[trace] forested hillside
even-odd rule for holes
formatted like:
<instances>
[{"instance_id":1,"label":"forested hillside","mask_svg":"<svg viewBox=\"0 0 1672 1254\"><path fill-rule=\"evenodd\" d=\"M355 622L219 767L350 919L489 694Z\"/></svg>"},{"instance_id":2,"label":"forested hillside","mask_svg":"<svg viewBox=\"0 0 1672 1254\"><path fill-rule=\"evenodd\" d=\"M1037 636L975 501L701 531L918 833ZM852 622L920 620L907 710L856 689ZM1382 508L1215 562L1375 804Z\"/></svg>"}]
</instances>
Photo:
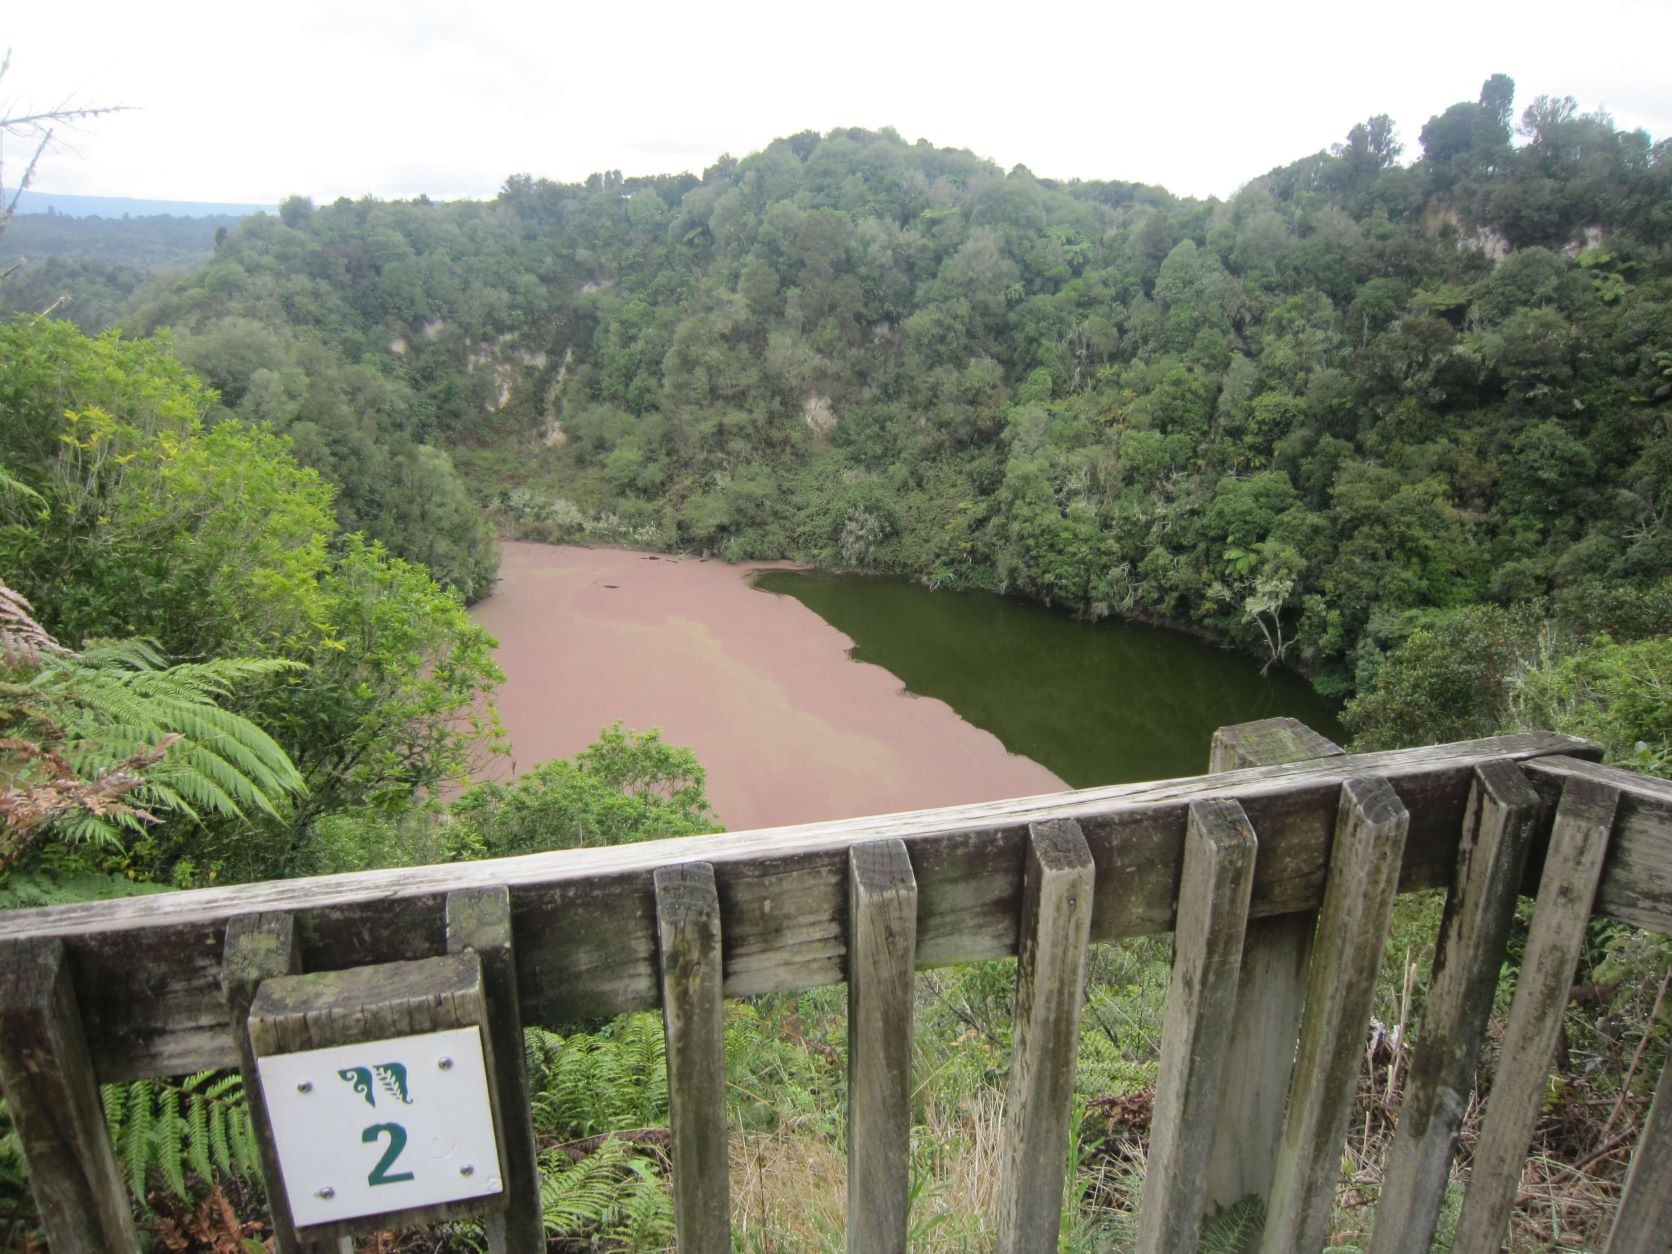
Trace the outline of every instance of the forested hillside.
<instances>
[{"instance_id":1,"label":"forested hillside","mask_svg":"<svg viewBox=\"0 0 1672 1254\"><path fill-rule=\"evenodd\" d=\"M199 218L159 214L140 217L83 217L27 211L15 214L6 223L4 247L0 247L0 308L31 313L47 311L97 331L121 319L135 291L151 277L197 270L213 256L217 237L236 226L238 218L230 214Z\"/></svg>"},{"instance_id":2,"label":"forested hillside","mask_svg":"<svg viewBox=\"0 0 1672 1254\"><path fill-rule=\"evenodd\" d=\"M492 584L492 541L444 448L505 531L900 571L934 582L1013 590L1084 611L1169 619L1300 669L1333 694L1368 685L1386 651L1442 610L1518 603L1583 584L1654 581L1670 568L1665 521L1672 489L1672 162L1666 144L1541 96L1513 124L1513 84L1501 74L1424 126L1409 166L1387 117L1372 118L1331 149L1254 179L1228 202L1183 200L1135 183L1056 182L883 131L799 135L694 175L633 179L611 172L568 186L516 175L493 202L292 202L229 233L202 271L140 291L124 325L138 335L172 327L175 352L219 392L221 408L290 436L299 458L338 486L338 516L474 597Z\"/></svg>"},{"instance_id":3,"label":"forested hillside","mask_svg":"<svg viewBox=\"0 0 1672 1254\"><path fill-rule=\"evenodd\" d=\"M1669 569L1664 521L1672 487L1672 162L1665 145L1542 97L1512 127L1512 83L1498 75L1422 128L1420 159L1407 167L1386 117L1353 128L1344 143L1253 180L1229 202L1181 200L1139 184L1055 182L881 131L798 135L694 177L597 176L578 186L514 176L494 203L290 202L230 233L202 272L152 293L128 318L135 333L176 326L175 348L237 414L291 435L300 457L338 484L344 524L365 528L473 595L487 589L489 544L438 446L452 451L506 528L537 537L591 536L744 557L793 557L1027 593L1093 614L1122 613L1193 623L1344 692L1428 610L1516 602L1584 582L1651 580Z\"/></svg>"}]
</instances>

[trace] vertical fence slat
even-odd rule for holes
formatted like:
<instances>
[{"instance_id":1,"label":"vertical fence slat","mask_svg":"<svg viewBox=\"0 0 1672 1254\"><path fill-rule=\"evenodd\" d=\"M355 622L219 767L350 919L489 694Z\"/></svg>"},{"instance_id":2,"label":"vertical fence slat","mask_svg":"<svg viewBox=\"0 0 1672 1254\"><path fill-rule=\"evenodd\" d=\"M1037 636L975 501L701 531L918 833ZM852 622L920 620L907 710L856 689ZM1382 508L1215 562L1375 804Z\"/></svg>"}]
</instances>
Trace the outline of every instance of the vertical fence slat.
<instances>
[{"instance_id":1,"label":"vertical fence slat","mask_svg":"<svg viewBox=\"0 0 1672 1254\"><path fill-rule=\"evenodd\" d=\"M1248 921L1231 1032L1238 1048L1226 1063L1208 1161L1207 1207L1229 1205L1248 1195L1269 1198L1298 1036L1317 917L1314 910ZM1260 766L1273 766L1344 754L1339 746L1293 718L1274 718L1219 728L1213 736L1208 771L1213 773Z\"/></svg>"},{"instance_id":2,"label":"vertical fence slat","mask_svg":"<svg viewBox=\"0 0 1672 1254\"><path fill-rule=\"evenodd\" d=\"M1506 943L1538 801L1520 769L1506 761L1494 761L1475 768L1454 877L1441 922L1426 1007L1389 1156L1371 1244L1371 1254L1425 1254L1432 1242L1464 1111L1468 1101Z\"/></svg>"},{"instance_id":3,"label":"vertical fence slat","mask_svg":"<svg viewBox=\"0 0 1672 1254\"><path fill-rule=\"evenodd\" d=\"M1377 779L1349 779L1342 787L1300 1038L1261 1249L1266 1254L1290 1254L1321 1249L1325 1241L1373 1003L1377 977L1391 920L1410 815L1388 781Z\"/></svg>"},{"instance_id":4,"label":"vertical fence slat","mask_svg":"<svg viewBox=\"0 0 1672 1254\"><path fill-rule=\"evenodd\" d=\"M498 1090L495 1096L500 1121L501 1150L506 1174L507 1210L486 1217L485 1227L491 1254L542 1254L547 1249L513 950L509 893L504 885L456 889L447 895L445 911L448 952L475 951L480 962L491 1053L489 1072Z\"/></svg>"},{"instance_id":5,"label":"vertical fence slat","mask_svg":"<svg viewBox=\"0 0 1672 1254\"><path fill-rule=\"evenodd\" d=\"M847 1249L858 1254L905 1252L908 1227L911 1105L911 1058L916 930L917 886L906 847L898 838L855 846L849 850L848 1049L848 1160Z\"/></svg>"},{"instance_id":6,"label":"vertical fence slat","mask_svg":"<svg viewBox=\"0 0 1672 1254\"><path fill-rule=\"evenodd\" d=\"M680 1254L726 1254L731 1250L725 1090L722 939L719 907L713 867L706 863L691 863L658 869L654 874L660 949L660 978L666 1036L675 1216Z\"/></svg>"},{"instance_id":7,"label":"vertical fence slat","mask_svg":"<svg viewBox=\"0 0 1672 1254\"><path fill-rule=\"evenodd\" d=\"M1089 848L1077 821L1051 820L1030 825L1019 938L1012 1063L1005 1100L1005 1137L1001 1170L997 1249L1003 1254L1027 1254L1056 1247L1065 1174L1070 1108L1088 956L1095 870Z\"/></svg>"},{"instance_id":8,"label":"vertical fence slat","mask_svg":"<svg viewBox=\"0 0 1672 1254\"><path fill-rule=\"evenodd\" d=\"M1553 823L1552 834L1491 1093L1488 1097L1454 1245L1457 1250L1498 1249L1504 1240L1525 1164L1528 1147L1547 1089L1547 1079L1585 941L1592 905L1620 798L1618 790L1594 780L1572 779L1564 786Z\"/></svg>"},{"instance_id":9,"label":"vertical fence slat","mask_svg":"<svg viewBox=\"0 0 1672 1254\"><path fill-rule=\"evenodd\" d=\"M139 1248L127 1192L110 1139L62 942L56 938L20 940L0 945L0 1077L48 1242L55 1254L110 1254Z\"/></svg>"},{"instance_id":10,"label":"vertical fence slat","mask_svg":"<svg viewBox=\"0 0 1672 1254\"><path fill-rule=\"evenodd\" d=\"M1167 997L1148 1162L1139 1205L1138 1249L1145 1254L1194 1254L1205 1202L1208 1154L1226 1060L1233 1046L1231 1028L1258 842L1241 807L1232 800L1193 801L1190 807L1175 927L1172 977Z\"/></svg>"},{"instance_id":11,"label":"vertical fence slat","mask_svg":"<svg viewBox=\"0 0 1672 1254\"><path fill-rule=\"evenodd\" d=\"M1665 1254L1672 1234L1672 1061L1664 1067L1643 1131L1632 1154L1625 1189L1603 1254Z\"/></svg>"},{"instance_id":12,"label":"vertical fence slat","mask_svg":"<svg viewBox=\"0 0 1672 1254\"><path fill-rule=\"evenodd\" d=\"M301 971L300 946L292 915L279 912L236 917L228 924L223 944L222 988L254 1130L273 1228L275 1254L339 1254L353 1247L347 1238L310 1240L298 1237L262 1092L247 1020L260 983L269 978Z\"/></svg>"}]
</instances>

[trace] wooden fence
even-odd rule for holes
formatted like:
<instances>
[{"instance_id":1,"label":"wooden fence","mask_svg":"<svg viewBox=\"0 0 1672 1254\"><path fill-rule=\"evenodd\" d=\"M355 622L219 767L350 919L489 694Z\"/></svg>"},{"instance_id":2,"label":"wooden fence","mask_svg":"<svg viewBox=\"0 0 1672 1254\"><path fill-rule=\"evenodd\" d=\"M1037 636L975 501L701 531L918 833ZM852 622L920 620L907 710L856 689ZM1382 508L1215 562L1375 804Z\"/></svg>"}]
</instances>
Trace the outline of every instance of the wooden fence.
<instances>
[{"instance_id":1,"label":"wooden fence","mask_svg":"<svg viewBox=\"0 0 1672 1254\"><path fill-rule=\"evenodd\" d=\"M1597 765L1594 745L1545 732L1353 757L1289 719L1220 730L1207 776L890 816L477 862L266 883L0 914L0 1075L54 1254L134 1249L135 1229L98 1100L97 1083L237 1066L258 1095L251 1027L274 1031L257 998L288 976L473 956L447 969L451 998L401 1002L411 1030L480 1020L489 1047L507 1188L489 1235L499 1251L545 1249L519 1042L523 1023L554 1026L659 1006L666 1026L675 1209L682 1251L729 1251L722 999L844 982L849 986L848 1249L870 1253L906 1248L912 973L924 967L1014 955L1019 959L997 1227L1000 1251L1055 1250L1088 943L1171 931L1175 948L1138 1232L1141 1251L1189 1254L1208 1208L1253 1193L1265 1202L1264 1252L1315 1251L1323 1246L1394 897L1401 891L1448 889L1429 995L1380 1196L1371 1254L1430 1248L1518 895L1537 900L1453 1249L1483 1252L1501 1247L1590 915L1672 933L1672 784ZM1666 1251L1672 1228L1672 1082L1663 1075L1604 1252ZM293 1228L270 1139L262 1141L280 1250L336 1249L352 1224Z\"/></svg>"}]
</instances>

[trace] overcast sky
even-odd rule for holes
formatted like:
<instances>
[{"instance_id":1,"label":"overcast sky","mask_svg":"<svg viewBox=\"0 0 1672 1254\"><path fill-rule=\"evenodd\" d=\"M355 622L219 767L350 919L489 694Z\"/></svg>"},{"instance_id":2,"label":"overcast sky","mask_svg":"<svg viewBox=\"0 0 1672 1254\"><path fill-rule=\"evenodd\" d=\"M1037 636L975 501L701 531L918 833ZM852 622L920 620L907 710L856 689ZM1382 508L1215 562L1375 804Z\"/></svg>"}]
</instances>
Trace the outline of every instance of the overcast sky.
<instances>
[{"instance_id":1,"label":"overcast sky","mask_svg":"<svg viewBox=\"0 0 1672 1254\"><path fill-rule=\"evenodd\" d=\"M569 181L612 167L629 174L700 170L725 151L740 157L785 134L843 126L885 127L1049 176L1143 180L1186 194L1228 194L1247 179L1339 140L1354 122L1387 111L1414 158L1422 123L1500 71L1517 81L1516 114L1538 94L1568 95L1660 140L1672 133L1672 0L1381 3L1058 3L797 3L479 4L473 14L465 0L291 0L280 4L83 1L70 7L14 0L0 29L13 66L0 88L0 115L58 105L124 103L136 111L88 122L40 166L34 186L47 192L265 203L287 196L491 196L511 172ZM24 154L14 142L3 152L5 186L18 178Z\"/></svg>"}]
</instances>

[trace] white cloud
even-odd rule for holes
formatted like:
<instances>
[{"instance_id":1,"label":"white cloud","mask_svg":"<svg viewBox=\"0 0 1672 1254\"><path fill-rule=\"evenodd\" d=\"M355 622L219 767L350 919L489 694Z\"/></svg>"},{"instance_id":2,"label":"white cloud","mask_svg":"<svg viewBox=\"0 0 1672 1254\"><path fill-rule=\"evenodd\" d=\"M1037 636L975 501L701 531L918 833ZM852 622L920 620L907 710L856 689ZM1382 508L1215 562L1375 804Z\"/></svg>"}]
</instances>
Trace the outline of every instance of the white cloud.
<instances>
[{"instance_id":1,"label":"white cloud","mask_svg":"<svg viewBox=\"0 0 1672 1254\"><path fill-rule=\"evenodd\" d=\"M1393 114L1411 155L1422 123L1500 70L1517 79L1519 108L1539 93L1570 94L1662 139L1672 132L1672 108L1660 59L1672 40L1672 8L1659 0L1599 0L1581 13L1545 0L1506 10L1424 0L1394 8L1315 3L1272 6L1220 3L1183 7L1051 2L996 8L856 0L840 7L773 4L503 5L470 14L453 0L307 0L280 8L194 2L161 7L89 0L72 11L25 5L8 17L14 69L0 89L0 104L127 102L140 111L93 122L43 164L35 185L58 192L268 202L286 195L489 195L514 171L567 180L612 167L634 174L693 168L805 129L884 125L1050 176L1137 179L1193 194L1225 194L1250 177L1339 140L1353 123L1380 111Z\"/></svg>"}]
</instances>

